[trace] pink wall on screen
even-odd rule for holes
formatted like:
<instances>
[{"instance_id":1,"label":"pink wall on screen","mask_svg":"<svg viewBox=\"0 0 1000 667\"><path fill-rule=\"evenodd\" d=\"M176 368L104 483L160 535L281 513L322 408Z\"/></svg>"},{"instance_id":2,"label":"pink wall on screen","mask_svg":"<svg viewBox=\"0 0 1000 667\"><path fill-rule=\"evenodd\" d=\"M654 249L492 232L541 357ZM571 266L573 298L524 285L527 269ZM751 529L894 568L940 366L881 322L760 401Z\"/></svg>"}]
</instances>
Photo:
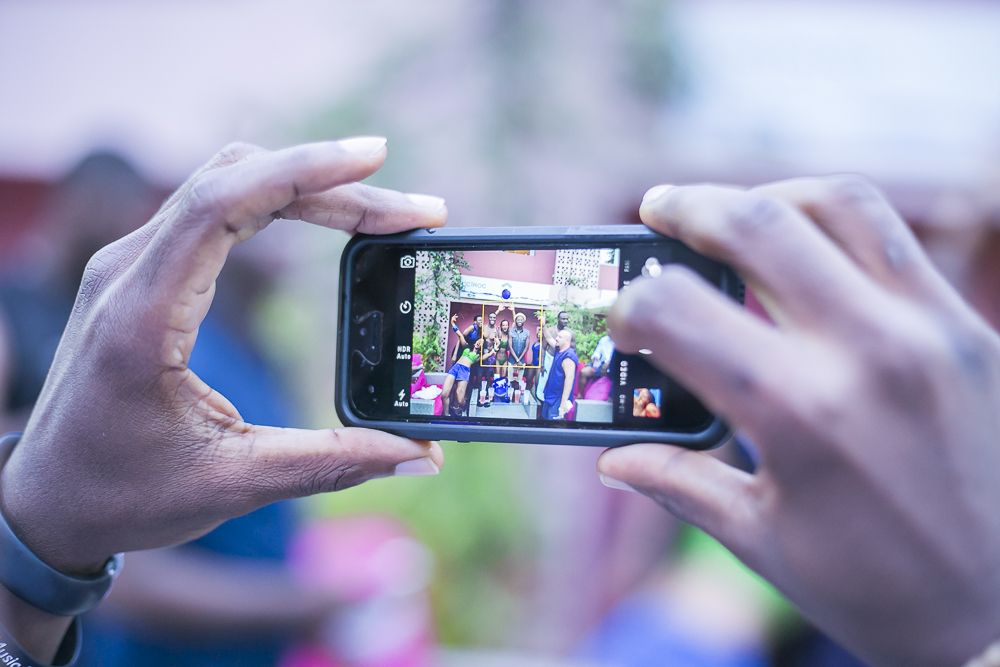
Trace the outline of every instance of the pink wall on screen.
<instances>
[{"instance_id":1,"label":"pink wall on screen","mask_svg":"<svg viewBox=\"0 0 1000 667\"><path fill-rule=\"evenodd\" d=\"M556 258L556 250L536 250L533 256L501 251L466 251L463 256L470 263L470 268L461 272L466 275L498 279L508 281L519 281L552 284Z\"/></svg>"},{"instance_id":2,"label":"pink wall on screen","mask_svg":"<svg viewBox=\"0 0 1000 667\"><path fill-rule=\"evenodd\" d=\"M604 290L618 290L619 267L616 265L601 264L599 268L598 288Z\"/></svg>"}]
</instances>

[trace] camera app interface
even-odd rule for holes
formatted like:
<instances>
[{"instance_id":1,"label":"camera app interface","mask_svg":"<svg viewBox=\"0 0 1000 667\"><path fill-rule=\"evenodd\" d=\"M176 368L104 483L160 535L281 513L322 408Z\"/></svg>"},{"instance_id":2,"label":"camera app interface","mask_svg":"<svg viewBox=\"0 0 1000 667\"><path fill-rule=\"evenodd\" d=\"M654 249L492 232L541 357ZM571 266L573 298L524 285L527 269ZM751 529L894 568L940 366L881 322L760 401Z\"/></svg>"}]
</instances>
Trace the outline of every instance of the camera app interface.
<instances>
[{"instance_id":1,"label":"camera app interface","mask_svg":"<svg viewBox=\"0 0 1000 667\"><path fill-rule=\"evenodd\" d=\"M635 358L617 354L607 331L607 314L621 287L634 275L657 273L659 265L655 258L623 257L620 247L574 249L418 251L401 255L400 269L413 269L413 300L401 303L402 322L412 321L412 338L397 345L397 363L407 360L410 367L410 391L400 391L396 407L416 416L479 421L510 420L539 422L605 424L660 416L663 386L648 386L660 376L647 373L633 387L629 366L636 366Z\"/></svg>"}]
</instances>

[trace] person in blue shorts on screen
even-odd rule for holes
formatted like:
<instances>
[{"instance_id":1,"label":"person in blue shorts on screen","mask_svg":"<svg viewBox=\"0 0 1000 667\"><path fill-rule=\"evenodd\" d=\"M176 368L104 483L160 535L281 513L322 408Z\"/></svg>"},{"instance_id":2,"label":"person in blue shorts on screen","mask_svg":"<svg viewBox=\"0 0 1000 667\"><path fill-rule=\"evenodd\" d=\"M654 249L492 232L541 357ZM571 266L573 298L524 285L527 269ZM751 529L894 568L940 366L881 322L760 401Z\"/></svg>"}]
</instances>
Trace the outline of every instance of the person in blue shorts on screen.
<instances>
[{"instance_id":1,"label":"person in blue shorts on screen","mask_svg":"<svg viewBox=\"0 0 1000 667\"><path fill-rule=\"evenodd\" d=\"M481 337L470 347L466 345L462 350L458 359L449 370L442 388L442 414L451 416L451 395L453 387L456 392L456 401L454 407L456 412L463 413L466 400L466 394L470 376L470 367L478 360L479 352L483 342ZM464 336L459 332L459 337L464 346L465 341Z\"/></svg>"}]
</instances>

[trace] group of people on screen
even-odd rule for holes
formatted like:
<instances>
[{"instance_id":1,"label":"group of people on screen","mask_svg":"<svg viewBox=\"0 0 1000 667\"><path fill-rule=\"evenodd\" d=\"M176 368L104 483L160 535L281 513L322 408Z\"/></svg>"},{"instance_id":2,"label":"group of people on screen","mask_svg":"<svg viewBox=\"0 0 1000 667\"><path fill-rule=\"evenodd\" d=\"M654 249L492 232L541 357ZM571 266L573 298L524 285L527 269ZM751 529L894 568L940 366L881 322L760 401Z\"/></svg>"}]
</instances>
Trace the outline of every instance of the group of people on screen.
<instances>
[{"instance_id":1,"label":"group of people on screen","mask_svg":"<svg viewBox=\"0 0 1000 667\"><path fill-rule=\"evenodd\" d=\"M569 327L569 313L560 311L555 324L547 327L543 315L533 334L525 326L528 317L512 304L501 304L485 318L479 314L464 329L460 326L458 314L453 315L450 322L451 332L457 339L450 361L451 365L443 386L443 414L459 417L468 413L473 391L477 390L476 401L477 409L487 409L494 403L541 403L537 418L547 420L575 420L577 396L583 395L584 387L599 379L607 377L614 346L608 336L604 336L598 344L590 364L581 364L575 347L575 334Z\"/></svg>"}]
</instances>

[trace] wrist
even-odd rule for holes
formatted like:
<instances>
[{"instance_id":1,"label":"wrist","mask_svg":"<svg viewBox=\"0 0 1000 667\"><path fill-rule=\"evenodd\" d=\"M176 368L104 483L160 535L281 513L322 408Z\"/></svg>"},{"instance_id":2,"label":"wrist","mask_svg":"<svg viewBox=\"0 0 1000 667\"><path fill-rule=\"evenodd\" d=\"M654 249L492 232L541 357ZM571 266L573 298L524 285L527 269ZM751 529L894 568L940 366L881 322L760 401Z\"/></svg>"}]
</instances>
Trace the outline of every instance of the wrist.
<instances>
[{"instance_id":1,"label":"wrist","mask_svg":"<svg viewBox=\"0 0 1000 667\"><path fill-rule=\"evenodd\" d=\"M71 576L93 576L101 572L108 560L111 552L104 554L93 534L87 539L78 534L77 528L83 528L78 517L70 516L62 504L52 502L53 488L45 488L40 476L36 472L23 469L21 458L16 450L8 459L0 454L0 514L17 537L40 560L54 569ZM31 445L22 440L19 450Z\"/></svg>"},{"instance_id":2,"label":"wrist","mask_svg":"<svg viewBox=\"0 0 1000 667\"><path fill-rule=\"evenodd\" d=\"M15 448L19 441L18 433L0 437L0 464L6 463L0 471L0 583L10 595L24 601L24 605L10 603L5 606L9 623L32 615L31 608L52 616L67 618L77 616L93 608L106 596L123 563L121 555L106 560L96 568L96 574L83 570L90 565L82 550L75 547L86 543L81 536L79 525L75 531L69 531L66 522L79 522L80 517L69 516L68 503L53 502L52 495L58 489L50 485L47 496L29 490L42 487L45 476L40 474L27 475L19 455L31 449ZM62 549L52 548L52 544L70 545ZM48 625L39 621L27 627ZM63 517L61 521L52 520L61 513ZM30 481L25 492L24 480ZM18 508L32 511L19 512ZM26 497L34 501L25 503Z\"/></svg>"},{"instance_id":3,"label":"wrist","mask_svg":"<svg viewBox=\"0 0 1000 667\"><path fill-rule=\"evenodd\" d=\"M100 556L84 546L87 541L75 538L69 526L51 519L46 511L38 512L32 508L36 503L23 500L21 494L8 492L9 486L6 476L0 476L0 513L18 539L42 562L58 572L75 577L89 577L99 575L110 557L106 555Z\"/></svg>"}]
</instances>

